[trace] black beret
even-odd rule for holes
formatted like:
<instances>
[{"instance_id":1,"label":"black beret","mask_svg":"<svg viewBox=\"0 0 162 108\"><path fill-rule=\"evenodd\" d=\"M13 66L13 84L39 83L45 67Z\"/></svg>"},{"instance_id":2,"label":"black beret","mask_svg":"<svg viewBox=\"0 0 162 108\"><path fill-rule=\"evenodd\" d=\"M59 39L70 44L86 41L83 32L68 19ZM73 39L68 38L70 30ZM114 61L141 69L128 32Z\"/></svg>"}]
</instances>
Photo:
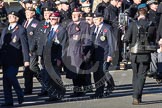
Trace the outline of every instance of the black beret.
<instances>
[{"instance_id":1,"label":"black beret","mask_svg":"<svg viewBox=\"0 0 162 108\"><path fill-rule=\"evenodd\" d=\"M11 14L17 17L19 17L19 16L18 12L14 11L12 11L7 14L9 15Z\"/></svg>"},{"instance_id":2,"label":"black beret","mask_svg":"<svg viewBox=\"0 0 162 108\"><path fill-rule=\"evenodd\" d=\"M43 11L53 11L54 9L50 7L45 7L44 6Z\"/></svg>"},{"instance_id":3,"label":"black beret","mask_svg":"<svg viewBox=\"0 0 162 108\"><path fill-rule=\"evenodd\" d=\"M86 17L93 17L95 15L92 13L87 13L83 16Z\"/></svg>"},{"instance_id":4,"label":"black beret","mask_svg":"<svg viewBox=\"0 0 162 108\"><path fill-rule=\"evenodd\" d=\"M93 15L94 18L101 17L103 17L102 13L97 13Z\"/></svg>"},{"instance_id":5,"label":"black beret","mask_svg":"<svg viewBox=\"0 0 162 108\"><path fill-rule=\"evenodd\" d=\"M34 11L36 10L32 7L28 7L30 8L25 8L27 9L25 10Z\"/></svg>"}]
</instances>

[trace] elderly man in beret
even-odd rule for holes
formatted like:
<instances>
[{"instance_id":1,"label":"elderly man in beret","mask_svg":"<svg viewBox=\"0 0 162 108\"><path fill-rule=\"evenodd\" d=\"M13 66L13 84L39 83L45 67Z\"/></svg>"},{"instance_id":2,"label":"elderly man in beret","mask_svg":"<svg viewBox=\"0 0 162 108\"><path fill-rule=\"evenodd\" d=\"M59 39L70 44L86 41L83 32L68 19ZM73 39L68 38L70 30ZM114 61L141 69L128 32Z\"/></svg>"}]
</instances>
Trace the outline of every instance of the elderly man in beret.
<instances>
[{"instance_id":1,"label":"elderly man in beret","mask_svg":"<svg viewBox=\"0 0 162 108\"><path fill-rule=\"evenodd\" d=\"M65 93L65 89L62 85L61 81L62 82L60 73L61 71L62 57L64 53L64 49L66 44L65 45L67 38L67 33L66 29L61 26L59 22L60 20L60 13L56 11L54 11L50 16L50 22L51 26L48 28L46 32L48 33L44 39L45 40L43 52L43 56L44 60L43 61L45 65L45 69L47 70L49 77L49 81L46 89L48 93L49 98L45 101L57 101L63 98L63 97ZM55 70L53 71L52 72L52 67ZM59 81L59 83L56 82ZM61 86L60 84L61 83Z\"/></svg>"},{"instance_id":2,"label":"elderly man in beret","mask_svg":"<svg viewBox=\"0 0 162 108\"><path fill-rule=\"evenodd\" d=\"M102 13L98 14L94 14L93 19L95 26L95 28L92 37L94 48L94 52L93 54L94 58L94 62L99 64L93 72L94 72L94 80L96 89L95 94L90 97L93 98L100 98L104 97L104 93L105 81L107 82L107 89L109 90L115 86L113 79L113 78L109 72L107 72L109 67L112 60L112 56L114 52L114 37L112 33L110 25L107 24L103 22L104 19Z\"/></svg>"},{"instance_id":3,"label":"elderly man in beret","mask_svg":"<svg viewBox=\"0 0 162 108\"><path fill-rule=\"evenodd\" d=\"M85 95L85 91L83 91L82 87L85 86L86 82L86 72L85 75L83 71L84 69L83 62L85 61L86 55L88 51L88 46L91 46L90 32L90 28L88 23L84 21L81 20L81 12L79 8L74 8L74 9L72 13L72 20L67 27L68 37L67 55L67 60L64 60L65 68L66 66L65 71L67 72L66 77L72 79L74 86L74 94L70 96L75 97L76 95L76 97Z\"/></svg>"},{"instance_id":4,"label":"elderly man in beret","mask_svg":"<svg viewBox=\"0 0 162 108\"><path fill-rule=\"evenodd\" d=\"M25 29L26 29L28 42L30 54L30 67L25 69L27 70L24 73L25 82L24 85L25 85L24 94L27 95L32 94L33 84L33 75L35 76L39 76L36 74L40 73L40 70L38 66L38 57L36 53L36 51L37 50L33 49L34 43L34 39L36 35L35 34L36 28L39 22L39 21L34 18L35 14L35 9L31 7L32 8L26 8L25 13L27 19L28 20L24 21L23 25Z\"/></svg>"},{"instance_id":5,"label":"elderly man in beret","mask_svg":"<svg viewBox=\"0 0 162 108\"><path fill-rule=\"evenodd\" d=\"M40 22L39 23L36 30L34 36L35 34L33 49L35 49L37 53L38 57L38 59L39 67L41 71L40 75L41 81L40 83L42 84L41 93L38 94L38 96L42 96L47 95L46 87L48 83L48 76L46 71L45 68L43 60L43 51L46 40L46 38L48 34L48 32L47 32L50 27L51 27L50 23L50 19L49 19L51 14L53 13L53 9L49 7L45 7L44 9L43 7L43 12L44 20L43 20Z\"/></svg>"},{"instance_id":6,"label":"elderly man in beret","mask_svg":"<svg viewBox=\"0 0 162 108\"><path fill-rule=\"evenodd\" d=\"M2 61L3 73L3 83L4 93L5 103L0 106L13 106L12 87L14 88L18 97L18 103L21 104L24 100L24 95L22 90L19 84L18 80L16 76L17 75L19 66L20 66L24 65L25 67L29 66L29 52L27 39L25 30L22 26L17 23L19 18L17 12L11 11L8 15L9 26L3 29L0 40L0 49Z\"/></svg>"}]
</instances>

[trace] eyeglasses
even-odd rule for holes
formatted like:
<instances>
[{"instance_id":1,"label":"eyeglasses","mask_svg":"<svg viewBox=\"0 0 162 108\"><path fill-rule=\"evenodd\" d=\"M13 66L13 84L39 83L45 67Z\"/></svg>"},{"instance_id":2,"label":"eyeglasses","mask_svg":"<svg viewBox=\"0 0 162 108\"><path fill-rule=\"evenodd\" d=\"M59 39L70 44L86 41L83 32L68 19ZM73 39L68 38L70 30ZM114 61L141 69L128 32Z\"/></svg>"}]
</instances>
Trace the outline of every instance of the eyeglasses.
<instances>
[{"instance_id":1,"label":"eyeglasses","mask_svg":"<svg viewBox=\"0 0 162 108\"><path fill-rule=\"evenodd\" d=\"M57 20L57 18L48 18L51 20Z\"/></svg>"}]
</instances>

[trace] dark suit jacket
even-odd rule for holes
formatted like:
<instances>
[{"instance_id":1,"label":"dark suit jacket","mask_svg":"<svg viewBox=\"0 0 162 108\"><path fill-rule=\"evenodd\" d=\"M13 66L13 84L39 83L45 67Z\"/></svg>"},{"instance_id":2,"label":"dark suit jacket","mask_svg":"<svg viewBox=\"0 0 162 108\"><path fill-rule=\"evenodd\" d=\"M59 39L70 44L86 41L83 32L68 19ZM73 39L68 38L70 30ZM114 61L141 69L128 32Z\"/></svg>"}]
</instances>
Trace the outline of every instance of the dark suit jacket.
<instances>
[{"instance_id":1,"label":"dark suit jacket","mask_svg":"<svg viewBox=\"0 0 162 108\"><path fill-rule=\"evenodd\" d=\"M0 42L0 47L2 62L3 65L15 65L17 66L22 65L23 61L26 62L24 61L29 61L29 52L27 40L25 29L20 25L17 25L12 31L8 31L8 27L4 28L1 35Z\"/></svg>"},{"instance_id":2,"label":"dark suit jacket","mask_svg":"<svg viewBox=\"0 0 162 108\"><path fill-rule=\"evenodd\" d=\"M108 24L103 23L103 25L98 35L97 39L96 40L96 35L97 34L93 33L93 38L92 36L93 40L93 41L95 48L94 52L95 51L94 55L95 53L95 60L99 61L103 61L107 60L107 57L110 56L112 57L113 55L114 49L114 45L113 41L114 43L114 38L112 33L111 28Z\"/></svg>"},{"instance_id":3,"label":"dark suit jacket","mask_svg":"<svg viewBox=\"0 0 162 108\"><path fill-rule=\"evenodd\" d=\"M50 31L51 27L51 25L49 24L45 25L45 21L41 21L41 23L40 21L36 29L34 36L34 42L35 40L33 47L31 49L32 52L36 51L37 53L37 55L42 56L43 54L43 50L46 43L46 39Z\"/></svg>"},{"instance_id":4,"label":"dark suit jacket","mask_svg":"<svg viewBox=\"0 0 162 108\"><path fill-rule=\"evenodd\" d=\"M52 60L59 59L61 60L62 56L62 54L64 47L66 44L67 38L67 34L66 29L64 29L60 24L59 26L53 37L54 37L52 42L51 45L51 49L52 47L51 52ZM44 25L45 21L41 21L38 26L37 31L36 29L36 34L34 35L37 35L36 41L35 44L36 42L37 53L39 56L43 56L41 55L46 56L42 54L45 53L44 50L46 47L48 43L47 42L48 36L50 32L51 28L51 25L46 26Z\"/></svg>"},{"instance_id":5,"label":"dark suit jacket","mask_svg":"<svg viewBox=\"0 0 162 108\"><path fill-rule=\"evenodd\" d=\"M126 42L130 43L131 44L130 47L133 47L135 44L137 40L138 32L138 30L136 22L132 22L128 28L128 29L125 35L124 40ZM132 62L150 62L150 53L137 54L133 54L132 52L131 57ZM142 20L138 21L140 25L144 25L142 26L148 25L149 22L146 20Z\"/></svg>"},{"instance_id":6,"label":"dark suit jacket","mask_svg":"<svg viewBox=\"0 0 162 108\"><path fill-rule=\"evenodd\" d=\"M34 43L34 38L36 37L33 37L37 35L34 35L36 30L37 24L38 26L39 21L33 18L33 19L27 27L26 29L28 41L29 47L29 51L32 52L32 50ZM24 21L23 26L24 26L26 21Z\"/></svg>"},{"instance_id":7,"label":"dark suit jacket","mask_svg":"<svg viewBox=\"0 0 162 108\"><path fill-rule=\"evenodd\" d=\"M57 59L62 60L62 56L63 56L67 40L67 36L68 38L67 33L67 32L65 28L63 28L60 24L59 26L55 32L54 37L52 43L52 50L51 48L52 52L51 50L52 61L53 60ZM47 45L47 40L46 43Z\"/></svg>"}]
</instances>

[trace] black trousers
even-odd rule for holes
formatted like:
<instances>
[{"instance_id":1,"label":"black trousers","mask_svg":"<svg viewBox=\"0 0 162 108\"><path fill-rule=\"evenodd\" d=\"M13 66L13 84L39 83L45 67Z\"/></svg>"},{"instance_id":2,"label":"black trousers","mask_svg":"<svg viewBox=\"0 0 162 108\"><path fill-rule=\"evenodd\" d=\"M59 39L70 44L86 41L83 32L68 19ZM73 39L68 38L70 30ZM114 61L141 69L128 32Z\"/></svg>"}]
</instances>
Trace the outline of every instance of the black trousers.
<instances>
[{"instance_id":1,"label":"black trousers","mask_svg":"<svg viewBox=\"0 0 162 108\"><path fill-rule=\"evenodd\" d=\"M33 76L35 76L38 80L39 81L41 79L40 74L40 70L38 66L38 56L34 55L35 56L31 56L30 59L30 67L26 67L25 71L24 72L24 77L25 81L24 85L25 87L24 92L28 93L32 93L33 85Z\"/></svg>"},{"instance_id":2,"label":"black trousers","mask_svg":"<svg viewBox=\"0 0 162 108\"><path fill-rule=\"evenodd\" d=\"M23 93L17 78L16 76L18 73L18 66L3 66L3 83L4 93L5 103L8 104L13 104L13 101L12 88L13 87L18 97L18 101L19 100L23 99Z\"/></svg>"},{"instance_id":3,"label":"black trousers","mask_svg":"<svg viewBox=\"0 0 162 108\"><path fill-rule=\"evenodd\" d=\"M77 74L75 78L72 79L73 84L74 88L74 93L85 92L82 88L84 85L85 87L87 83L86 78L87 78L86 74Z\"/></svg>"},{"instance_id":4,"label":"black trousers","mask_svg":"<svg viewBox=\"0 0 162 108\"><path fill-rule=\"evenodd\" d=\"M95 94L98 95L103 95L104 91L105 84L106 78L105 74L103 70L103 64L104 62L103 61L99 61L99 65L97 71L96 71L93 73L95 85L96 90Z\"/></svg>"},{"instance_id":5,"label":"black trousers","mask_svg":"<svg viewBox=\"0 0 162 108\"><path fill-rule=\"evenodd\" d=\"M142 93L144 86L146 78L147 71L149 68L149 64L151 63L142 63L144 62L138 63L132 62L133 76L132 82L133 84L133 98L139 99L142 98Z\"/></svg>"},{"instance_id":6,"label":"black trousers","mask_svg":"<svg viewBox=\"0 0 162 108\"><path fill-rule=\"evenodd\" d=\"M59 87L58 86L55 82L55 80L54 82L49 73L49 72L46 71L49 79L48 78L48 83L46 89L47 93L48 91L48 96L51 98L62 98L62 97L64 94L65 93L61 91L63 90ZM53 64L53 67L56 73L61 80L61 76L60 71L61 71L61 67L55 66ZM51 70L50 74L52 72ZM54 75L53 77L55 77Z\"/></svg>"}]
</instances>

